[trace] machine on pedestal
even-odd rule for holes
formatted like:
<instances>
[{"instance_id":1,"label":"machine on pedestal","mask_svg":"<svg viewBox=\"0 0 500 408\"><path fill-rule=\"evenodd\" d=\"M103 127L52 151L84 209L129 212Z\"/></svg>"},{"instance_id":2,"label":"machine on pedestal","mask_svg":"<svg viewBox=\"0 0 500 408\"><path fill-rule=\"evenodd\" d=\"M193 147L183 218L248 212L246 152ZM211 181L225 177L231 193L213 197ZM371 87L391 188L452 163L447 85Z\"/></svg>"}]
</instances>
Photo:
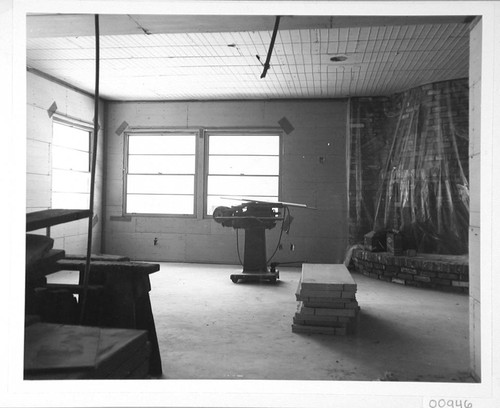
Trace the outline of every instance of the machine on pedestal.
<instances>
[{"instance_id":1,"label":"machine on pedestal","mask_svg":"<svg viewBox=\"0 0 500 408\"><path fill-rule=\"evenodd\" d=\"M228 207L222 205L214 209L213 216L214 220L226 227L232 227L237 230L240 229L245 229L245 244L244 249L243 272L231 275L230 278L235 284L238 280L269 281L275 283L279 277L279 273L274 264L268 265L268 261L266 253L266 243L265 230L274 228L277 222L281 220L282 224L280 235L280 241L283 231L288 232L292 219L288 207L293 207L310 208L305 205L292 203L259 201L255 200L246 200L242 199L238 201L247 201L240 205Z\"/></svg>"}]
</instances>

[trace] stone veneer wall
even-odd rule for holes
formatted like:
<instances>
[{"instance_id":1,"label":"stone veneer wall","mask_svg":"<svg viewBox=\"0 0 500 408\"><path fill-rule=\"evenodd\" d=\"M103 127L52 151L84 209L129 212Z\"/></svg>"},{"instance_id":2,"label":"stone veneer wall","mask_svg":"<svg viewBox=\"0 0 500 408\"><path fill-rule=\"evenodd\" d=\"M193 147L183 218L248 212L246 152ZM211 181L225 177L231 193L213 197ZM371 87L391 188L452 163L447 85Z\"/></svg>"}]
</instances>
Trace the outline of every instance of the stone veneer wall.
<instances>
[{"instance_id":1,"label":"stone veneer wall","mask_svg":"<svg viewBox=\"0 0 500 408\"><path fill-rule=\"evenodd\" d=\"M411 248L423 253L456 254L467 254L469 217L468 105L468 79L460 79L429 84L387 97L351 98L350 105L349 243L354 244L362 242L364 235L372 230L400 230L406 242L406 249Z\"/></svg>"},{"instance_id":2,"label":"stone veneer wall","mask_svg":"<svg viewBox=\"0 0 500 408\"><path fill-rule=\"evenodd\" d=\"M361 249L353 249L351 261L355 271L376 279L410 286L435 289L446 291L467 293L469 288L469 268L467 256L451 256L427 254L420 254L416 256L396 256L386 252L372 252Z\"/></svg>"}]
</instances>

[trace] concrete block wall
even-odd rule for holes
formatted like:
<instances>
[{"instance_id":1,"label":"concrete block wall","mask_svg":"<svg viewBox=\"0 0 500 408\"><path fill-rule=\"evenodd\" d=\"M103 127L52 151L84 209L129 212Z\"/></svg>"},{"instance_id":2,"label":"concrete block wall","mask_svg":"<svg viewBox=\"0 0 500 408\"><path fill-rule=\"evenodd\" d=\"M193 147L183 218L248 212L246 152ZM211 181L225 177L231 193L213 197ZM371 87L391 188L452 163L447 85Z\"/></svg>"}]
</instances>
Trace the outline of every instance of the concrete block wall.
<instances>
[{"instance_id":1,"label":"concrete block wall","mask_svg":"<svg viewBox=\"0 0 500 408\"><path fill-rule=\"evenodd\" d=\"M55 101L57 105L57 113L74 118L92 124L94 115L94 103L93 98L83 93L49 80L32 72L27 72L27 136L26 203L26 211L31 212L51 208L52 171L51 166L52 120L47 111ZM51 236L54 240L54 248L63 249L68 253L85 253L87 246L87 236L88 220L79 220L69 223L51 227ZM98 221L93 230L93 252L100 252L101 247L102 219L103 162L103 130L98 133L98 143L96 177L95 213L98 217ZM103 129L103 106L102 103L98 121ZM45 229L32 232L45 235Z\"/></svg>"},{"instance_id":2,"label":"concrete block wall","mask_svg":"<svg viewBox=\"0 0 500 408\"><path fill-rule=\"evenodd\" d=\"M282 246L273 260L277 262L298 261L339 263L343 261L347 245L347 215L345 143L346 136L347 100L290 100L286 101L224 101L202 102L113 102L107 103L106 146L107 154L105 212L105 237L103 250L108 253L127 255L135 259L157 261L200 262L237 264L236 233L232 228L225 228L204 216L199 209L195 218L133 216L122 219L124 147L124 135L117 136L115 132L125 120L130 127L179 128L279 128L278 121L285 116L295 129L289 134L283 133L284 155L282 159L282 201L302 203L318 208L314 210L291 208L291 213L294 218L289 235L283 233ZM278 241L280 224L267 232L268 257L272 254ZM243 254L244 232L240 231L240 253ZM198 192L198 202L202 203L202 194Z\"/></svg>"}]
</instances>

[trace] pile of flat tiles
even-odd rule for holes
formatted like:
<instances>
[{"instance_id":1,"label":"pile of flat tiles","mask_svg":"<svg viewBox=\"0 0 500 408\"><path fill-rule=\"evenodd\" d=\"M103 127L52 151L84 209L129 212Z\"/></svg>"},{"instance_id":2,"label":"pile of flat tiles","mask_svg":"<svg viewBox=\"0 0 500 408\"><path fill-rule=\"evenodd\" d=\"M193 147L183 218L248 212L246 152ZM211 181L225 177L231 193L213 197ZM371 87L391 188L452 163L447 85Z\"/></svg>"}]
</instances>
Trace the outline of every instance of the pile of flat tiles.
<instances>
[{"instance_id":1,"label":"pile of flat tiles","mask_svg":"<svg viewBox=\"0 0 500 408\"><path fill-rule=\"evenodd\" d=\"M356 299L357 285L344 264L303 264L301 278L296 293L296 298L299 302L297 310L293 319L292 332L299 333L312 333L342 335L354 333L360 308Z\"/></svg>"}]
</instances>

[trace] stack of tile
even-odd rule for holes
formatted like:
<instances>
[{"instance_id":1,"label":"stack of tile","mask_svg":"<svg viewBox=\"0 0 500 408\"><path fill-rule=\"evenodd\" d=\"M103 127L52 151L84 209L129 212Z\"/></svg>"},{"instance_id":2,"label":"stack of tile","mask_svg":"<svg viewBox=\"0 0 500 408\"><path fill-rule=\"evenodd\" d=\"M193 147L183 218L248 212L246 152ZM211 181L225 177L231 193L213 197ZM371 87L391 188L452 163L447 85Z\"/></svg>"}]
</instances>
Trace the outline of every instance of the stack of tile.
<instances>
[{"instance_id":1,"label":"stack of tile","mask_svg":"<svg viewBox=\"0 0 500 408\"><path fill-rule=\"evenodd\" d=\"M314 333L343 335L354 332L358 316L359 308L355 295L357 290L357 285L344 264L303 264L301 278L296 293L296 298L299 304L293 320L292 331L296 333Z\"/></svg>"}]
</instances>

